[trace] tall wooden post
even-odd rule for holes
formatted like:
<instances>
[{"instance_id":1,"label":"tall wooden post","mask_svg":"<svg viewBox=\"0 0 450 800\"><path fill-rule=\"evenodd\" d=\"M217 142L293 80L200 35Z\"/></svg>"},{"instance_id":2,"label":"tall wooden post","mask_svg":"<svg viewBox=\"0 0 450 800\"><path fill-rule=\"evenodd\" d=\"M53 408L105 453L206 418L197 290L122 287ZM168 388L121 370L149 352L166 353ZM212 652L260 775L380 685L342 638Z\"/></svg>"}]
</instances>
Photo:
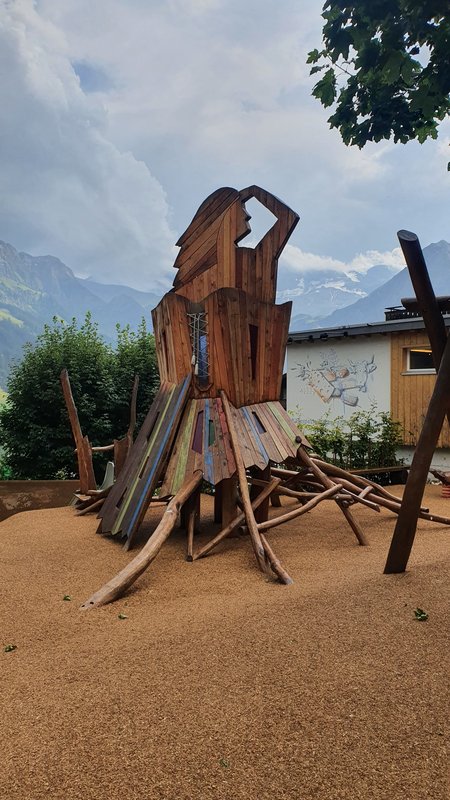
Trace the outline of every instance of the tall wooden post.
<instances>
[{"instance_id":1,"label":"tall wooden post","mask_svg":"<svg viewBox=\"0 0 450 800\"><path fill-rule=\"evenodd\" d=\"M405 571L414 540L420 508L431 463L445 417L448 413L450 392L450 347L444 322L430 279L418 238L414 233L402 230L397 233L408 268L420 311L422 315L432 350L433 360L438 375L411 466L384 571L387 574Z\"/></svg>"},{"instance_id":2,"label":"tall wooden post","mask_svg":"<svg viewBox=\"0 0 450 800\"><path fill-rule=\"evenodd\" d=\"M269 514L270 499L269 495L266 500L261 504L255 513L255 518L258 524L267 521ZM265 481L270 481L271 476L270 465L261 470L255 467L252 473L255 478ZM262 492L262 487L256 485L252 485L250 491L250 498L252 501Z\"/></svg>"},{"instance_id":3,"label":"tall wooden post","mask_svg":"<svg viewBox=\"0 0 450 800\"><path fill-rule=\"evenodd\" d=\"M404 492L401 506L384 571L386 574L404 572L406 568L414 540L421 503L429 469L434 451L441 431L448 405L450 394L450 340L448 338L435 386L412 462Z\"/></svg>"}]
</instances>

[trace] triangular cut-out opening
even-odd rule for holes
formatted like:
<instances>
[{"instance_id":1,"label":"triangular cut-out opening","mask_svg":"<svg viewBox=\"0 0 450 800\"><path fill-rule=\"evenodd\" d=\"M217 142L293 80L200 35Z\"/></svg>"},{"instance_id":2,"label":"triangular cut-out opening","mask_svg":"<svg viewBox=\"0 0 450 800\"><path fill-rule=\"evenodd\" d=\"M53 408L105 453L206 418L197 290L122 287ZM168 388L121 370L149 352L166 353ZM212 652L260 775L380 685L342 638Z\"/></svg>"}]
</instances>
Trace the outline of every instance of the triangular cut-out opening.
<instances>
[{"instance_id":1,"label":"triangular cut-out opening","mask_svg":"<svg viewBox=\"0 0 450 800\"><path fill-rule=\"evenodd\" d=\"M238 243L238 246L247 247L256 247L270 229L272 228L276 221L276 217L255 198L251 198L244 204L248 214L251 218L249 221L251 232Z\"/></svg>"}]
</instances>

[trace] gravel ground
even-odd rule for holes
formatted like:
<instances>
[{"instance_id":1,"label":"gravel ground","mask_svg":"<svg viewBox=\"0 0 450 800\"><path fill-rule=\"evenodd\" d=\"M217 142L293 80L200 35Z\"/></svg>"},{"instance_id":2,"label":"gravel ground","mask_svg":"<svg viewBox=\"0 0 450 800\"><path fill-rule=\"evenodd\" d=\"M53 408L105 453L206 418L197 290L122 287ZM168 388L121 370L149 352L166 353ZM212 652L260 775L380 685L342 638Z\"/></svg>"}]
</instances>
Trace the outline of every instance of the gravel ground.
<instances>
[{"instance_id":1,"label":"gravel ground","mask_svg":"<svg viewBox=\"0 0 450 800\"><path fill-rule=\"evenodd\" d=\"M160 800L281 800L358 800L447 800L449 713L449 599L450 531L436 524L421 522L407 574L387 577L382 574L395 517L360 508L357 513L371 544L360 548L334 504L323 504L304 517L269 534L276 551L295 582L288 588L266 580L259 572L247 538L229 539L213 555L193 564L184 561L184 535L177 531L126 597L110 606L82 613L78 606L133 557L116 542L95 535L97 521L92 517L75 517L72 508L32 511L16 515L0 524L2 643L1 655L2 755L0 762L0 796L12 800ZM427 501L437 513L450 513L450 501L440 499L439 487L427 488ZM201 498L204 530L197 540L204 543L211 535L211 497ZM162 511L148 514L141 534L148 536ZM429 612L428 621L418 622L413 614L417 606ZM12 652L3 652L9 643L18 647Z\"/></svg>"}]
</instances>

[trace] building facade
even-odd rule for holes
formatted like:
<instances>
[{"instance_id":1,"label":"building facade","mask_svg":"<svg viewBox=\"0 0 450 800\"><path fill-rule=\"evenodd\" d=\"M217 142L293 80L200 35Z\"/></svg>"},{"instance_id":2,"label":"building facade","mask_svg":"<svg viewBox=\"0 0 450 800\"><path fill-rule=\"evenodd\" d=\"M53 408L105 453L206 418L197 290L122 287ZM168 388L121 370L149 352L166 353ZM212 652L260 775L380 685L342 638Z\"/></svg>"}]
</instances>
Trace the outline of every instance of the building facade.
<instances>
[{"instance_id":1,"label":"building facade","mask_svg":"<svg viewBox=\"0 0 450 800\"><path fill-rule=\"evenodd\" d=\"M342 417L347 418L359 410L368 411L375 406L377 411L390 412L393 418L401 424L403 432L403 448L400 454L409 463L420 432L434 385L436 375L433 365L429 341L421 318L408 317L378 323L291 333L288 340L287 355L287 409L297 419L305 423L320 419L326 414L331 418ZM433 463L437 467L450 469L450 430L446 420L441 434ZM450 325L450 317L446 317L446 325Z\"/></svg>"}]
</instances>

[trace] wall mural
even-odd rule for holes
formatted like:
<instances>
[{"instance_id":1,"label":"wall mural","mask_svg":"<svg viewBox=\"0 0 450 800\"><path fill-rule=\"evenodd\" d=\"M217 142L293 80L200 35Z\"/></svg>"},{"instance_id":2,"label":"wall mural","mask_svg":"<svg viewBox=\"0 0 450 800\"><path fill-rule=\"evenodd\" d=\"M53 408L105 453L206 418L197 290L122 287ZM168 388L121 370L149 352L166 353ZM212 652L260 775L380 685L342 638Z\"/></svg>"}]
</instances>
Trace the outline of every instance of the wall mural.
<instances>
[{"instance_id":1,"label":"wall mural","mask_svg":"<svg viewBox=\"0 0 450 800\"><path fill-rule=\"evenodd\" d=\"M297 372L297 377L306 384L319 396L323 403L328 404L335 400L342 402L344 406L357 407L360 399L360 395L366 393L369 376L377 369L374 353L370 360L364 359L356 361L339 357L334 349L319 354L321 359L319 367L314 367L308 358L305 363L299 363L292 369Z\"/></svg>"}]
</instances>

